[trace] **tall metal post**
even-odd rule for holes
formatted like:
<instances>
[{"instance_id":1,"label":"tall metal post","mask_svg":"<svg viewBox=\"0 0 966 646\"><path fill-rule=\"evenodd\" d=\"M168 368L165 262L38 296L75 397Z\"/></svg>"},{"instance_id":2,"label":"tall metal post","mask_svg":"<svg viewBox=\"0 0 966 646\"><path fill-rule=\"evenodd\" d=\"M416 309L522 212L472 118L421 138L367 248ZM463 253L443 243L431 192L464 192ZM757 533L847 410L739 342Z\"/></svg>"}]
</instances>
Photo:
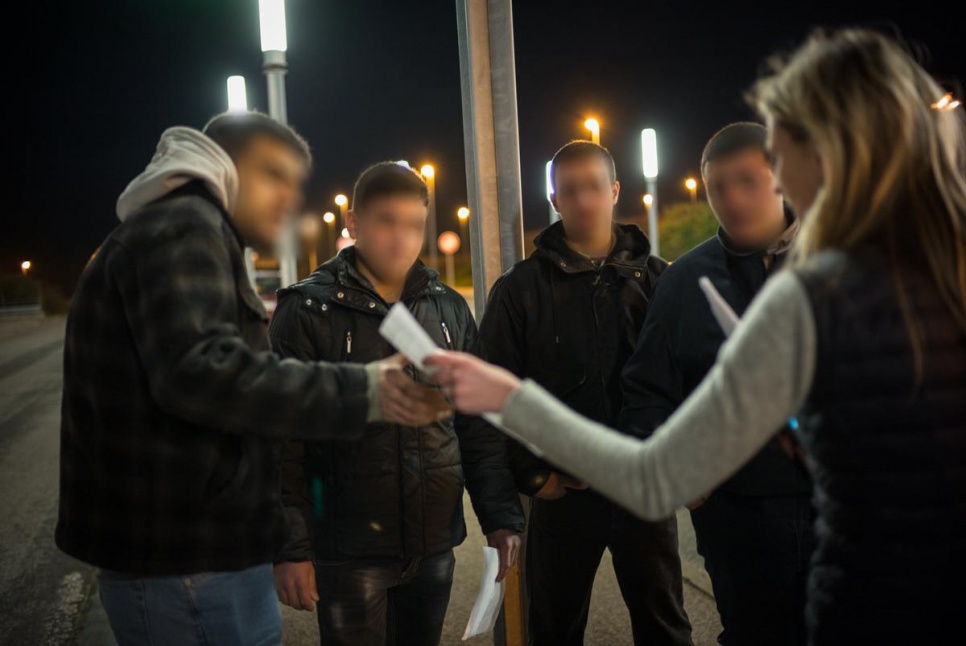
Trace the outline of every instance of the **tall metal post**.
<instances>
[{"instance_id":1,"label":"tall metal post","mask_svg":"<svg viewBox=\"0 0 966 646\"><path fill-rule=\"evenodd\" d=\"M456 0L468 197L470 210L474 215L470 223L471 250L475 313L478 319L483 316L488 292L494 281L523 257L522 200L512 14L511 0ZM503 609L493 636L496 646L523 646L526 642L526 589L519 565L507 576Z\"/></svg>"},{"instance_id":2,"label":"tall metal post","mask_svg":"<svg viewBox=\"0 0 966 646\"><path fill-rule=\"evenodd\" d=\"M651 246L651 253L656 256L660 256L660 251L658 221L658 206L657 177L646 178L647 191L652 197L652 201L648 208L648 235Z\"/></svg>"},{"instance_id":3,"label":"tall metal post","mask_svg":"<svg viewBox=\"0 0 966 646\"><path fill-rule=\"evenodd\" d=\"M482 316L489 288L496 279L523 257L522 201L511 0L456 0L461 74L465 150L469 207L476 216L471 219L470 230L475 309L477 317Z\"/></svg>"},{"instance_id":4,"label":"tall metal post","mask_svg":"<svg viewBox=\"0 0 966 646\"><path fill-rule=\"evenodd\" d=\"M268 93L269 115L277 121L283 124L287 124L287 112L285 78L287 71L286 55L284 51L276 50L263 51L264 57L263 70L266 77ZM286 287L297 282L296 247L295 223L293 219L289 219L281 234L277 248L277 254L279 265L279 275L281 287Z\"/></svg>"}]
</instances>

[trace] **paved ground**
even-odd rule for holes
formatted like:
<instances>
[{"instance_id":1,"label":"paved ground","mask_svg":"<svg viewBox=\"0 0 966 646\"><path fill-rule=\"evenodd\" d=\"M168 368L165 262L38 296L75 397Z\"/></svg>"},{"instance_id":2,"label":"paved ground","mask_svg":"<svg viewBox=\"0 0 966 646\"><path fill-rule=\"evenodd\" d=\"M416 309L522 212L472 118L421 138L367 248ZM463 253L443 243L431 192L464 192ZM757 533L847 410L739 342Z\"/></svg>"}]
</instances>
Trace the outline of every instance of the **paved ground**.
<instances>
[{"instance_id":1,"label":"paved ground","mask_svg":"<svg viewBox=\"0 0 966 646\"><path fill-rule=\"evenodd\" d=\"M58 439L63 318L45 319L0 319L0 519L0 646L52 646L76 643L82 646L110 646L114 643L94 591L93 569L56 551L52 538L56 520ZM686 606L692 621L696 646L711 645L720 629L706 575L693 548L693 534L685 512L679 516L686 583ZM596 581L586 642L590 646L631 644L629 620L620 598L609 555L605 556ZM442 644L458 644L477 590L481 568L481 539L475 518L469 517L470 539L457 550L457 574ZM319 644L312 615L284 609L286 646ZM490 635L469 640L470 644L492 644Z\"/></svg>"}]
</instances>

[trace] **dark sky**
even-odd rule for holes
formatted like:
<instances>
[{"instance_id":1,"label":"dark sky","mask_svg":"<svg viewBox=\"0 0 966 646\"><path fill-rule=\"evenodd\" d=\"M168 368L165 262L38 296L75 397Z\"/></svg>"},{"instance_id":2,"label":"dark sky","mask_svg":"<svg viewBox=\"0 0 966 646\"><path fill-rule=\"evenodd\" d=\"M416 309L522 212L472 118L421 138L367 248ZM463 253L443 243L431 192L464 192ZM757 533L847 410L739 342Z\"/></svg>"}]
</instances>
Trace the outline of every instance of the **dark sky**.
<instances>
[{"instance_id":1,"label":"dark sky","mask_svg":"<svg viewBox=\"0 0 966 646\"><path fill-rule=\"evenodd\" d=\"M5 104L14 116L5 129L9 166L0 231L0 273L16 272L22 258L33 259L39 276L71 288L87 257L115 225L114 201L129 179L146 165L161 130L173 124L201 127L209 116L226 108L225 78L240 73L248 80L249 106L267 110L258 33L257 0L64 0L19 4L5 17ZM629 215L638 211L645 185L640 170L639 130L657 128L661 168L660 196L664 203L686 198L682 178L695 172L703 143L721 124L754 116L740 98L768 53L797 44L813 26L849 24L888 26L929 50L926 67L945 80L966 79L966 39L947 2L903 2L894 9L841 2L704 3L517 0L514 11L524 210L528 228L545 222L544 163L568 139L586 136L582 119L592 114L602 121L602 142L614 152L623 189L619 212ZM357 173L372 161L404 158L415 164L431 160L436 166L441 230L455 227L454 210L466 201L455 0L288 0L289 46L288 119L312 144L318 162L308 188L308 209L330 210L335 193L348 192ZM30 47L12 47L17 36L26 36Z\"/></svg>"}]
</instances>

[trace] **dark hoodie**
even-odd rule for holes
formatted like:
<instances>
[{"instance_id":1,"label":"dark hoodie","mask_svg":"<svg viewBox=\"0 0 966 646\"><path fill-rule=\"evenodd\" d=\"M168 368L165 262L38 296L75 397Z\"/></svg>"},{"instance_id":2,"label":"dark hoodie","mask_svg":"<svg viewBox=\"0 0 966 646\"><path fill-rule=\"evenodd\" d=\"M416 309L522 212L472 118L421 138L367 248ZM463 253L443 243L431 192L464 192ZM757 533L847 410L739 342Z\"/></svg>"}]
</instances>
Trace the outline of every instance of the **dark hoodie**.
<instances>
[{"instance_id":1,"label":"dark hoodie","mask_svg":"<svg viewBox=\"0 0 966 646\"><path fill-rule=\"evenodd\" d=\"M622 403L620 376L623 365L631 355L647 309L651 288L666 266L665 261L650 255L650 243L636 225L615 225L615 244L607 257L598 263L572 250L565 241L562 222L556 222L536 237L537 250L527 259L517 264L494 284L480 328L482 352L489 361L505 367L517 375L533 379L579 413L604 424L613 425ZM544 483L552 468L518 444L510 443L509 456L518 490L532 496Z\"/></svg>"}]
</instances>

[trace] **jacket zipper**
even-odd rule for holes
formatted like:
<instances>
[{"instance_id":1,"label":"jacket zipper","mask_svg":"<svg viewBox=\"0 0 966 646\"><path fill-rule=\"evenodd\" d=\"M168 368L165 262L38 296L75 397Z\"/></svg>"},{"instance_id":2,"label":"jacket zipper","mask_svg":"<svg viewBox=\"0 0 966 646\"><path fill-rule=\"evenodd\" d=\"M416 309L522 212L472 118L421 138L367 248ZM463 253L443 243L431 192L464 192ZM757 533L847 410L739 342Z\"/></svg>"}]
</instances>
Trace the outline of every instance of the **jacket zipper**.
<instances>
[{"instance_id":1,"label":"jacket zipper","mask_svg":"<svg viewBox=\"0 0 966 646\"><path fill-rule=\"evenodd\" d=\"M453 344L451 336L446 323L441 321L441 327L444 334L445 339L449 349L452 350L453 348Z\"/></svg>"},{"instance_id":2,"label":"jacket zipper","mask_svg":"<svg viewBox=\"0 0 966 646\"><path fill-rule=\"evenodd\" d=\"M346 355L347 359L351 354L352 350L352 334L351 330L347 330L345 339L346 347Z\"/></svg>"}]
</instances>

